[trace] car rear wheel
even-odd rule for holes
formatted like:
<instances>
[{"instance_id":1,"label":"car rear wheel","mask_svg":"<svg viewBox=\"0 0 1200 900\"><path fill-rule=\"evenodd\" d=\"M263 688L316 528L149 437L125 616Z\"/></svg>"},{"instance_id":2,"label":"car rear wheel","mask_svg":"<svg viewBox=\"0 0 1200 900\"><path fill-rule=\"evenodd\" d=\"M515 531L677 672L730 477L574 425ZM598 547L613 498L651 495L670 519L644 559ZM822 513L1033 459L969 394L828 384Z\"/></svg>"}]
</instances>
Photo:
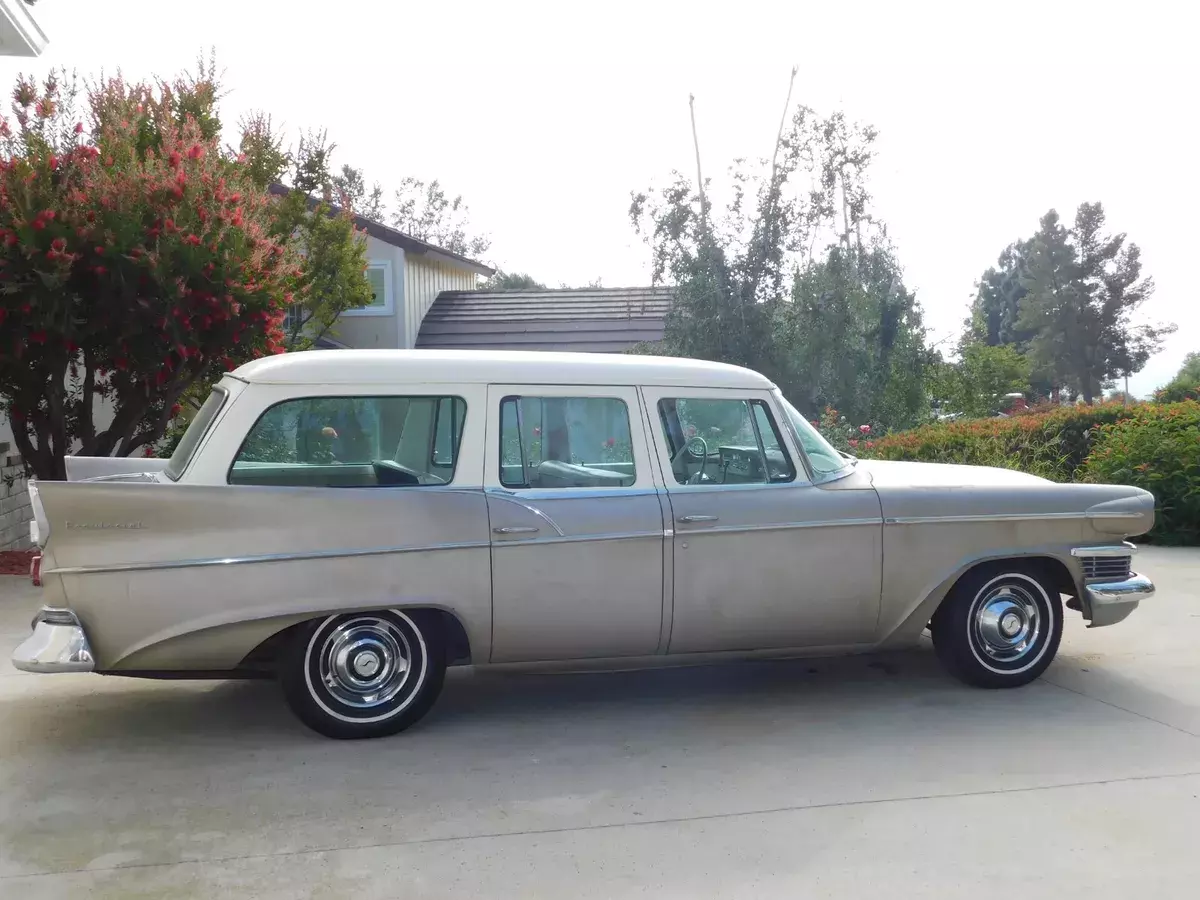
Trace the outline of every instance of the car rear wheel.
<instances>
[{"instance_id":1,"label":"car rear wheel","mask_svg":"<svg viewBox=\"0 0 1200 900\"><path fill-rule=\"evenodd\" d=\"M387 610L328 616L301 627L286 648L279 671L284 693L290 707L307 726L328 737L342 739L372 738L394 734L415 723L429 710L442 688L447 658L439 620L418 611Z\"/></svg>"},{"instance_id":2,"label":"car rear wheel","mask_svg":"<svg viewBox=\"0 0 1200 900\"><path fill-rule=\"evenodd\" d=\"M964 575L950 592L933 618L931 632L938 657L950 672L969 684L987 688L1004 688L1021 686L1038 678L1054 658L1061 640L1063 618L1061 600L1055 583L1041 568L1033 564L1010 563L979 568Z\"/></svg>"}]
</instances>

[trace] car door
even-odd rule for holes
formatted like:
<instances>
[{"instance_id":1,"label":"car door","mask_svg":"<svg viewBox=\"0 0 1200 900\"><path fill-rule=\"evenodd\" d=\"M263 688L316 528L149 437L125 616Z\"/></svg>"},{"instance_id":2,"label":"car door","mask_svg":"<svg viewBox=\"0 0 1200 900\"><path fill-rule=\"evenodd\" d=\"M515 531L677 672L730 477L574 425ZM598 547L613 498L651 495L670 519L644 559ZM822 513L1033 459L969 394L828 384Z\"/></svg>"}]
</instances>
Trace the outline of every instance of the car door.
<instances>
[{"instance_id":1,"label":"car door","mask_svg":"<svg viewBox=\"0 0 1200 900\"><path fill-rule=\"evenodd\" d=\"M665 532L662 503L652 474L654 466L635 387L491 385L488 391L488 429L485 483L491 538L493 590L493 662L646 655L659 651L663 634L664 558Z\"/></svg>"},{"instance_id":2,"label":"car door","mask_svg":"<svg viewBox=\"0 0 1200 900\"><path fill-rule=\"evenodd\" d=\"M672 653L846 645L869 641L878 614L881 585L882 520L878 498L865 478L853 484L812 484L770 391L672 388L642 388L673 522L673 601L668 650Z\"/></svg>"}]
</instances>

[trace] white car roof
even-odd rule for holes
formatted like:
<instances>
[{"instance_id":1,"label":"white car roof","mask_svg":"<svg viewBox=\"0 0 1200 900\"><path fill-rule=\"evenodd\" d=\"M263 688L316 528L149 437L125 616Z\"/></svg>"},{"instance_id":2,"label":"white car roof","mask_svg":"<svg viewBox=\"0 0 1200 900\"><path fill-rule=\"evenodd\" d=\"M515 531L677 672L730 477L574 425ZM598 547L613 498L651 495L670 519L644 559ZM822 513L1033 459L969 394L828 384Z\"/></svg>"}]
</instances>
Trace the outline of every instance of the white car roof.
<instances>
[{"instance_id":1,"label":"white car roof","mask_svg":"<svg viewBox=\"0 0 1200 900\"><path fill-rule=\"evenodd\" d=\"M247 383L282 384L345 384L484 383L517 384L644 385L770 389L775 386L763 375L742 367L702 360L638 355L526 351L415 350L315 350L269 356L244 364L229 374Z\"/></svg>"}]
</instances>

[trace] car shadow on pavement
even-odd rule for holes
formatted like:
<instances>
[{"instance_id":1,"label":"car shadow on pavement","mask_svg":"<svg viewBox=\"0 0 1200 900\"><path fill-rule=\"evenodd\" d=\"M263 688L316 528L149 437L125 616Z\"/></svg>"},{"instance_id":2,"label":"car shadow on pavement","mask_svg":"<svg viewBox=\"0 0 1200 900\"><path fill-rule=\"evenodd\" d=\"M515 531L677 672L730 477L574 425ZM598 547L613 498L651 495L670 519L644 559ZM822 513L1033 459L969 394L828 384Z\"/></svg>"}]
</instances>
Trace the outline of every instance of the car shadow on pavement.
<instances>
[{"instance_id":1,"label":"car shadow on pavement","mask_svg":"<svg viewBox=\"0 0 1200 900\"><path fill-rule=\"evenodd\" d=\"M706 717L742 721L751 729L756 718L797 717L849 725L907 714L934 720L971 718L982 706L1018 718L1035 694L1062 690L1105 703L1066 674L1074 667L1069 657L1060 660L1042 681L1015 691L984 692L962 685L943 671L927 643L918 649L838 658L757 660L637 669L584 670L507 667L500 669L451 668L442 696L427 717L407 732L404 741L489 740L503 728L531 734L608 723L633 736L657 732L665 722L686 722L690 728ZM2 711L8 734L19 734L23 743L43 741L57 753L69 753L74 747L127 746L134 740L142 750L185 745L285 746L298 740L325 741L302 726L287 710L279 687L271 681L146 681L114 677L42 677L6 699ZM1117 707L1142 706L1160 708L1170 701L1093 662L1090 682L1126 700Z\"/></svg>"},{"instance_id":2,"label":"car shadow on pavement","mask_svg":"<svg viewBox=\"0 0 1200 900\"><path fill-rule=\"evenodd\" d=\"M939 695L960 696L969 690L944 674L928 649L832 659L774 659L640 669L589 671L455 668L449 671L443 694L427 718L410 730L410 734L450 731L484 737L498 724L550 729L581 716L622 718L630 726L690 713L792 709L835 706L850 715L894 702L901 697L934 703ZM37 679L37 689L24 689L5 700L3 714L8 726L28 740L46 739L60 752L78 746L137 741L143 747L201 741L239 744L285 742L312 735L287 711L280 688L271 681L147 681L109 676L58 677Z\"/></svg>"}]
</instances>

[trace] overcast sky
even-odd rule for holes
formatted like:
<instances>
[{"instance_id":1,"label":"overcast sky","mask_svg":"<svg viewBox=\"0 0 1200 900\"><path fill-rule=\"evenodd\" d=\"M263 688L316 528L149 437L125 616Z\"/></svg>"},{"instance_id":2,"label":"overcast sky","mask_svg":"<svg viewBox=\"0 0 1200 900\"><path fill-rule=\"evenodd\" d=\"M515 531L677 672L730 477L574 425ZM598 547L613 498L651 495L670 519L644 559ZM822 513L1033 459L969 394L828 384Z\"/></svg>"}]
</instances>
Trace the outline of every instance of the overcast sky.
<instances>
[{"instance_id":1,"label":"overcast sky","mask_svg":"<svg viewBox=\"0 0 1200 900\"><path fill-rule=\"evenodd\" d=\"M777 10L749 3L552 3L266 2L259 0L148 3L42 0L33 11L51 43L40 60L0 59L6 85L17 74L63 65L89 73L121 67L129 77L176 73L202 49L215 46L229 92L223 117L232 124L243 109L264 108L289 127L327 127L342 160L359 166L386 186L407 175L438 179L469 202L475 227L492 235L492 259L507 269L529 272L547 284L645 285L649 256L626 219L630 191L694 166L686 98L695 93L705 171L716 179L736 156L769 156L792 64L800 66L793 98L826 113L837 108L882 130L872 184L877 214L887 222L910 286L916 289L935 339L957 334L976 280L1010 241L1030 234L1051 206L1068 219L1081 201L1103 201L1112 230L1126 231L1143 249L1144 270L1159 286L1146 316L1179 323L1179 332L1130 386L1143 394L1171 377L1200 325L1194 282L1200 188L1196 148L1200 57L1195 44L1200 15L1187 4L1042 2L872 3L786 2Z\"/></svg>"}]
</instances>

